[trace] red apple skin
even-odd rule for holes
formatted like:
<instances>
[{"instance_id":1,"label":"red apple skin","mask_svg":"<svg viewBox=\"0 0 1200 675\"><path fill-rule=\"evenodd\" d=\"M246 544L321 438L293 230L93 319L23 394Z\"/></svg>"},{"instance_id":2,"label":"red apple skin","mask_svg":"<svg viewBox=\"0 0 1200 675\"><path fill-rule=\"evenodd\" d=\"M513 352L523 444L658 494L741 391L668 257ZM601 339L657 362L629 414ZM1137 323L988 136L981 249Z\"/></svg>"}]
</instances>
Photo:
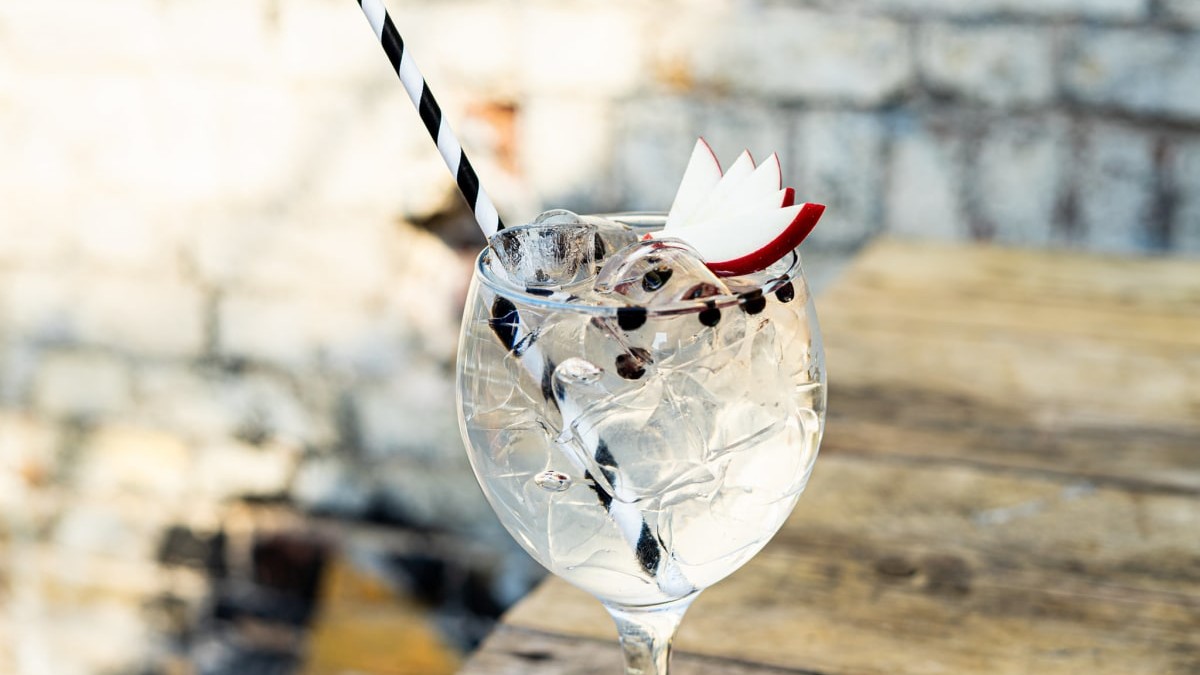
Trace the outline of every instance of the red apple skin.
<instances>
[{"instance_id":1,"label":"red apple skin","mask_svg":"<svg viewBox=\"0 0 1200 675\"><path fill-rule=\"evenodd\" d=\"M781 208L787 208L793 206L795 202L795 192L794 188L789 187L785 189L785 194L782 202Z\"/></svg>"},{"instance_id":2,"label":"red apple skin","mask_svg":"<svg viewBox=\"0 0 1200 675\"><path fill-rule=\"evenodd\" d=\"M726 261L709 261L705 264L718 276L738 276L764 269L798 246L810 234L825 210L825 206L820 204L806 203L788 226L773 240L761 248L744 256ZM784 201L794 200L794 192L790 187Z\"/></svg>"}]
</instances>

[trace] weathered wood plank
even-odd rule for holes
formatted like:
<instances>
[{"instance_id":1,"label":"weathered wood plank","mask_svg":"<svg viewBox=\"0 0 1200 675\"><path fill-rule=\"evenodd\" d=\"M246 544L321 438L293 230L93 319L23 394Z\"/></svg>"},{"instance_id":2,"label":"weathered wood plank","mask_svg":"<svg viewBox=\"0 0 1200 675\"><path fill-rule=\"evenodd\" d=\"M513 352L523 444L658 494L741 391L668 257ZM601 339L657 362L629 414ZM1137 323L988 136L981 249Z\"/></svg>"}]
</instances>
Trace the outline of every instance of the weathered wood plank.
<instances>
[{"instance_id":1,"label":"weathered wood plank","mask_svg":"<svg viewBox=\"0 0 1200 675\"><path fill-rule=\"evenodd\" d=\"M615 634L611 640L567 638L538 631L502 626L487 641L480 651L465 666L459 675L613 675L621 671L621 657ZM672 656L672 672L678 675L821 675L810 671L764 666L677 652Z\"/></svg>"},{"instance_id":2,"label":"weathered wood plank","mask_svg":"<svg viewBox=\"0 0 1200 675\"><path fill-rule=\"evenodd\" d=\"M927 322L913 321L901 325L884 324L822 302L820 308L826 341L831 388L839 385L930 389L1008 407L1022 406L1038 419L1064 419L1106 426L1114 423L1195 426L1200 418L1200 349L1137 349L1109 340L1058 339L1009 333L999 330L970 333Z\"/></svg>"},{"instance_id":3,"label":"weathered wood plank","mask_svg":"<svg viewBox=\"0 0 1200 675\"><path fill-rule=\"evenodd\" d=\"M938 465L892 465L835 456L822 459L810 490L780 536L741 572L704 593L685 620L678 639L681 650L749 662L834 673L1036 672L1041 673L1185 673L1200 670L1200 510L1191 496L1166 494L1135 495L1120 488L1072 484L1069 480L997 474L973 468ZM521 603L507 619L511 625L591 638L614 638L608 619L595 601L555 580Z\"/></svg>"},{"instance_id":4,"label":"weathered wood plank","mask_svg":"<svg viewBox=\"0 0 1200 675\"><path fill-rule=\"evenodd\" d=\"M819 302L827 345L832 394L826 450L925 456L1001 466L1077 473L1099 480L1120 480L1188 490L1200 489L1200 312L1189 313L1200 299L1200 263L1115 259L970 248L954 249L892 243L873 247L842 282ZM1176 300L1178 305L1160 303L1163 294ZM1103 277L1093 285L1087 275Z\"/></svg>"},{"instance_id":5,"label":"weathered wood plank","mask_svg":"<svg viewBox=\"0 0 1200 675\"><path fill-rule=\"evenodd\" d=\"M831 383L829 424L821 458L808 493L774 542L732 578L705 592L684 622L677 642L682 650L708 658L827 673L1200 673L1200 262L881 242L866 251L834 289L817 301L825 332ZM595 600L554 579L510 612L509 627L614 642L615 631Z\"/></svg>"},{"instance_id":6,"label":"weathered wood plank","mask_svg":"<svg viewBox=\"0 0 1200 675\"><path fill-rule=\"evenodd\" d=\"M1060 250L1041 251L993 246L971 246L878 239L855 259L827 296L835 299L843 289L874 288L897 297L960 298L964 303L986 301L1017 302L1025 306L1089 307L1164 313L1176 317L1200 316L1200 278L1197 258L1157 258L1101 255Z\"/></svg>"},{"instance_id":7,"label":"weathered wood plank","mask_svg":"<svg viewBox=\"0 0 1200 675\"><path fill-rule=\"evenodd\" d=\"M1089 424L1080 414L1064 415L1030 409L1019 401L997 402L899 384L873 386L836 383L831 387L826 435L821 447L826 456L845 453L903 460L941 460L1005 469L1050 472L1105 484L1119 484L1140 491L1161 490L1200 494L1200 426L1139 423L1118 424L1113 420Z\"/></svg>"}]
</instances>

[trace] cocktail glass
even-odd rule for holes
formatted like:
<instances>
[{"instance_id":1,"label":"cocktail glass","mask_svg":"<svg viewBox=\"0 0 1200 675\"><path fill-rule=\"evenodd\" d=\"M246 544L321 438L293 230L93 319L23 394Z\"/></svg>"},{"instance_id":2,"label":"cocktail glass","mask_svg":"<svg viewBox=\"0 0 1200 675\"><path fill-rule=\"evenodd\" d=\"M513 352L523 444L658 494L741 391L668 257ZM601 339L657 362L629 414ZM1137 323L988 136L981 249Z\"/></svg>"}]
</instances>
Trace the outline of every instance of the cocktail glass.
<instances>
[{"instance_id":1,"label":"cocktail glass","mask_svg":"<svg viewBox=\"0 0 1200 675\"><path fill-rule=\"evenodd\" d=\"M504 527L526 551L551 572L599 598L617 624L628 675L666 675L674 630L697 595L750 560L784 523L808 482L822 434L826 397L824 359L818 323L798 253L793 252L761 274L737 280L736 293L629 309L600 297L568 297L512 287L498 270L489 248L478 256L464 314L458 361L458 399L461 427L475 476ZM664 224L661 216L631 215L613 218L636 227L653 229Z\"/></svg>"}]
</instances>

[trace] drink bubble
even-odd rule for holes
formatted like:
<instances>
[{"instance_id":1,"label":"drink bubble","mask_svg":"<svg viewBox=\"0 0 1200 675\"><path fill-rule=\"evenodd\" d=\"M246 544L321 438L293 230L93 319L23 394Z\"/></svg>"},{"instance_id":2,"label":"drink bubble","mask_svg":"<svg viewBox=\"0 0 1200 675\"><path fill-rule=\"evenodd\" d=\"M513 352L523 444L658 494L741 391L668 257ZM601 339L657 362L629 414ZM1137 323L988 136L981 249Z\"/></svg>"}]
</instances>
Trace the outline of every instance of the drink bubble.
<instances>
[{"instance_id":1,"label":"drink bubble","mask_svg":"<svg viewBox=\"0 0 1200 675\"><path fill-rule=\"evenodd\" d=\"M565 384L573 384L588 385L596 383L601 377L603 373L602 369L589 361L576 357L565 359L555 370L554 376Z\"/></svg>"},{"instance_id":2,"label":"drink bubble","mask_svg":"<svg viewBox=\"0 0 1200 675\"><path fill-rule=\"evenodd\" d=\"M548 470L539 474L533 479L535 484L542 489L553 492L562 492L567 490L572 484L572 480L570 476L562 472L552 470Z\"/></svg>"}]
</instances>

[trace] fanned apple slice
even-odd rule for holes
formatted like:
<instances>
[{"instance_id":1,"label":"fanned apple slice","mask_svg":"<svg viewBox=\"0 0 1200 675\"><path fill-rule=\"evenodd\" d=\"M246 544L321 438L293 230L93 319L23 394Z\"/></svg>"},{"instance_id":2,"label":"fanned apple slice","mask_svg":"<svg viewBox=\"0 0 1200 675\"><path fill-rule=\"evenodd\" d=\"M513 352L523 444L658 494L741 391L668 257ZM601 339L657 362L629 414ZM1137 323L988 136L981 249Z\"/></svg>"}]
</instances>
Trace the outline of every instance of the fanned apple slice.
<instances>
[{"instance_id":1,"label":"fanned apple slice","mask_svg":"<svg viewBox=\"0 0 1200 675\"><path fill-rule=\"evenodd\" d=\"M755 172L755 162L748 151L743 151L730 166L718 182L686 221L678 223L675 227L687 225L687 221L705 217L711 213L715 213L723 209L722 205L727 198L736 196L742 183Z\"/></svg>"},{"instance_id":2,"label":"fanned apple slice","mask_svg":"<svg viewBox=\"0 0 1200 675\"><path fill-rule=\"evenodd\" d=\"M784 189L785 194L782 201L782 207L786 208L794 205L795 201L795 191L793 187L788 187Z\"/></svg>"},{"instance_id":3,"label":"fanned apple slice","mask_svg":"<svg viewBox=\"0 0 1200 675\"><path fill-rule=\"evenodd\" d=\"M667 219L667 227L678 226L692 216L700 205L711 193L723 176L719 163L711 148L703 138L698 138L671 207Z\"/></svg>"},{"instance_id":4,"label":"fanned apple slice","mask_svg":"<svg viewBox=\"0 0 1200 675\"><path fill-rule=\"evenodd\" d=\"M761 210L766 205L772 203L778 204L778 194L782 187L781 165L777 155L773 153L751 173L726 192L722 194L714 192L714 197L690 217L672 227L671 222L666 225L667 230L688 227L702 226L706 222L727 218L732 215Z\"/></svg>"},{"instance_id":5,"label":"fanned apple slice","mask_svg":"<svg viewBox=\"0 0 1200 675\"><path fill-rule=\"evenodd\" d=\"M708 267L721 276L744 275L764 269L798 246L814 228L826 208L822 205L811 203L795 204L795 189L782 187L781 163L777 154L773 154L757 168L749 151L744 151L722 176L718 162L707 143L700 139L694 149L664 228L656 234L645 234L643 238L672 237L685 241L698 251Z\"/></svg>"},{"instance_id":6,"label":"fanned apple slice","mask_svg":"<svg viewBox=\"0 0 1200 675\"><path fill-rule=\"evenodd\" d=\"M710 269L719 276L733 276L747 274L766 268L798 246L814 228L826 207L819 204L804 203L796 205L734 216L726 220L707 222L703 227L685 228L671 232L662 231L662 235L681 239L696 249ZM789 198L785 189L784 200Z\"/></svg>"}]
</instances>

